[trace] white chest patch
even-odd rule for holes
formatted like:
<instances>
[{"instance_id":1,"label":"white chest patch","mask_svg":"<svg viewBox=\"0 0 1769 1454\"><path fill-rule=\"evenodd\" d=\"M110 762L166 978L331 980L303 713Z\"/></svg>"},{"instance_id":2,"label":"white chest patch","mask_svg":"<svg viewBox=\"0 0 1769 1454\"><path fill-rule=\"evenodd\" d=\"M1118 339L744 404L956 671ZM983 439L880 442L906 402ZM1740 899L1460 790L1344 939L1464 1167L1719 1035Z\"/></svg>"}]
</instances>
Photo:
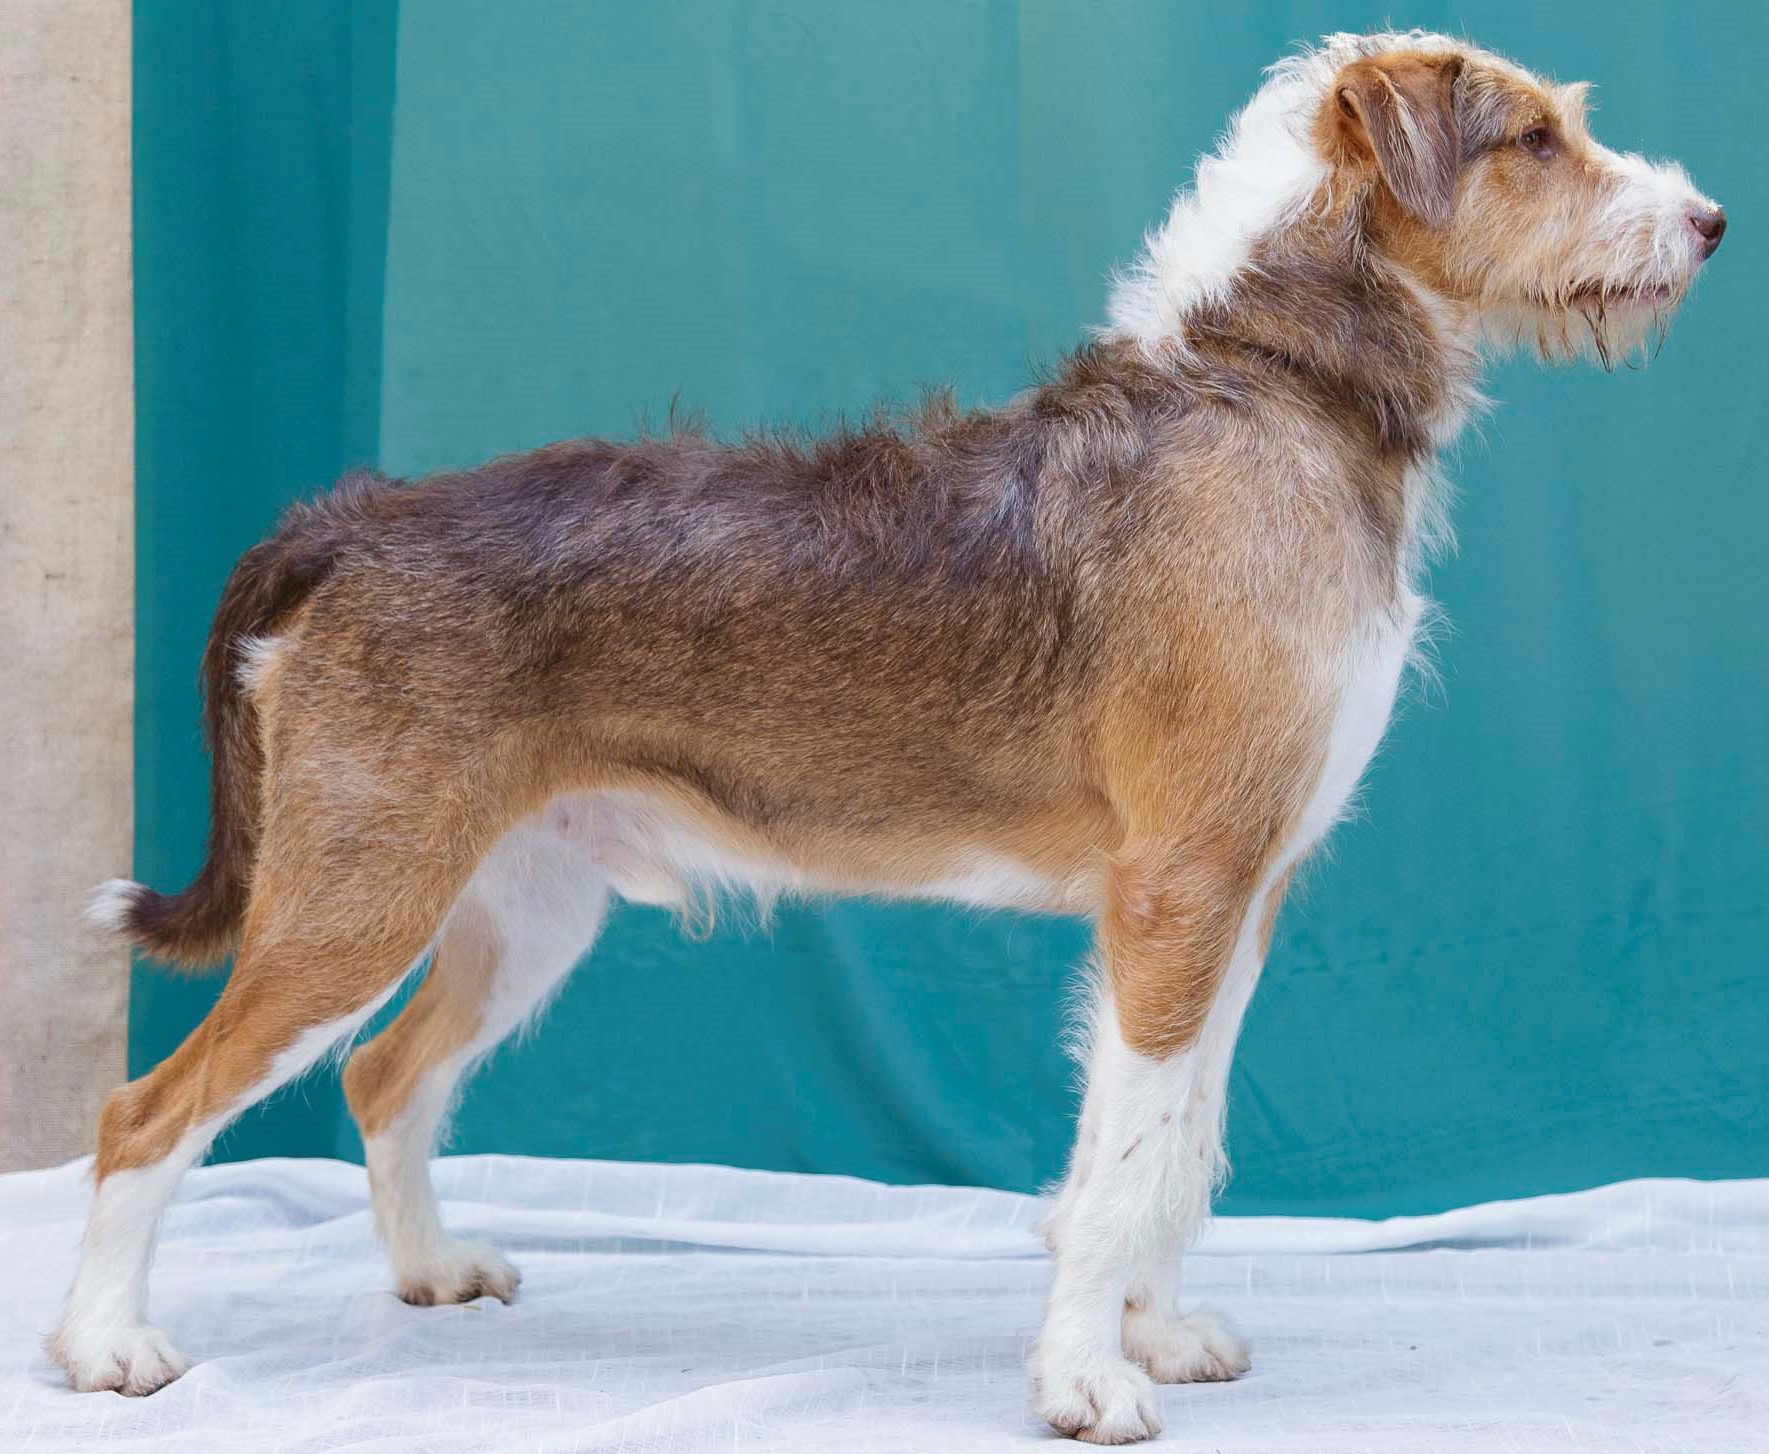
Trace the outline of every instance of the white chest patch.
<instances>
[{"instance_id":1,"label":"white chest patch","mask_svg":"<svg viewBox=\"0 0 1769 1454\"><path fill-rule=\"evenodd\" d=\"M1281 858L1279 872L1287 869L1317 844L1344 812L1387 728L1424 604L1419 595L1402 588L1393 611L1376 616L1348 647L1343 670L1343 688L1321 773L1305 807L1296 832Z\"/></svg>"}]
</instances>

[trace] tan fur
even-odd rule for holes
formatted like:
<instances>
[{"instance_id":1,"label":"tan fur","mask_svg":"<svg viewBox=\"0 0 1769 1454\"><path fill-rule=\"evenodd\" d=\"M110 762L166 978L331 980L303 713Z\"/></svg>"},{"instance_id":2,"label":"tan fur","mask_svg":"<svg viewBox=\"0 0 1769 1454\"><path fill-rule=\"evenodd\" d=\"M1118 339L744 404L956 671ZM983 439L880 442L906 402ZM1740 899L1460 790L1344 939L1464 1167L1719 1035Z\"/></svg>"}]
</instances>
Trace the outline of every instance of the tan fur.
<instances>
[{"instance_id":1,"label":"tan fur","mask_svg":"<svg viewBox=\"0 0 1769 1454\"><path fill-rule=\"evenodd\" d=\"M508 828L563 793L630 790L667 803L738 857L786 864L817 890L909 890L965 849L1019 862L1054 886L1048 907L1073 907L1063 886L1080 884L1086 910L1104 909L1103 938L1129 1041L1153 1054L1181 1048L1196 1034L1246 899L1306 792L1322 749L1327 703L1308 675L1321 598L1304 580L1276 599L1263 590L1269 567L1245 526L1265 514L1273 532L1295 536L1321 585L1355 574L1359 527L1271 496L1237 436L1216 434L1203 449L1183 439L1194 505L1183 522L1156 526L1118 587L1121 618L1102 645L1101 673L1084 694L1055 695L1006 715L967 700L963 657L950 660L951 688L929 694L926 635L882 609L853 634L869 643L865 677L834 678L814 625L775 612L751 618L772 637L773 671L693 666L692 697L671 679L684 649L664 622L622 658L672 702L672 714L580 711L563 720L501 722L484 686L493 669L448 642L399 648L396 695L375 663L391 647L375 606L322 596L287 624L256 701L265 758L262 839L241 951L213 1033L206 1027L143 1087L119 1092L140 1132L121 1139L102 1129L101 1172L155 1160L181 1131L245 1091L294 1035L369 1002L412 963L483 852ZM403 1103L370 1085L410 1086L427 1061L471 1035L449 972L414 998L407 1025L352 1075L369 1132ZM719 781L783 784L822 807L789 821L750 821L689 774L630 766L643 758L714 764ZM1151 630L1153 621L1209 615L1219 623L1210 634ZM1329 453L1312 466L1324 480L1352 473ZM175 1090L192 1077L219 1088L193 1100ZM1300 413L1293 430L1299 445L1317 421ZM449 704L414 720L409 701ZM253 1003L251 1035L231 1029Z\"/></svg>"},{"instance_id":2,"label":"tan fur","mask_svg":"<svg viewBox=\"0 0 1769 1454\"><path fill-rule=\"evenodd\" d=\"M470 1045L482 1026L485 1002L492 989L502 947L495 919L475 904L464 902L451 916L426 977L395 1021L352 1055L342 1078L348 1103L364 1139L381 1134L403 1110L428 1070Z\"/></svg>"}]
</instances>

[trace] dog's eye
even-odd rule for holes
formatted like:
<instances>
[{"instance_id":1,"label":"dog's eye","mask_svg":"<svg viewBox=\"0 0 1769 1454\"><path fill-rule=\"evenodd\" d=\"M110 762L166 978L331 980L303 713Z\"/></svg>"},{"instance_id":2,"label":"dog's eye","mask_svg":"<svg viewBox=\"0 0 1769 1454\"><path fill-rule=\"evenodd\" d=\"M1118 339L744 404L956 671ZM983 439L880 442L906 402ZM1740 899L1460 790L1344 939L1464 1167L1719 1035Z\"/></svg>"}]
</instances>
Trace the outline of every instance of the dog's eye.
<instances>
[{"instance_id":1,"label":"dog's eye","mask_svg":"<svg viewBox=\"0 0 1769 1454\"><path fill-rule=\"evenodd\" d=\"M1518 139L1519 146L1538 160L1547 160L1555 154L1554 139L1550 130L1545 126L1535 126L1524 132Z\"/></svg>"}]
</instances>

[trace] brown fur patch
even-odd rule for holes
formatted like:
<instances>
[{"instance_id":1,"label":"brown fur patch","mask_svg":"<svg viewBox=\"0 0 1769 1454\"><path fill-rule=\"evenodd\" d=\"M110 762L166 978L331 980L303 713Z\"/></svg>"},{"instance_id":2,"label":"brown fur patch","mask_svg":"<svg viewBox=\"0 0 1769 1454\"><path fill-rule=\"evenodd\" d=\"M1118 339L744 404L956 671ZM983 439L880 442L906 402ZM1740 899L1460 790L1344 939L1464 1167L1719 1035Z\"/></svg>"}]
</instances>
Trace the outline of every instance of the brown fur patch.
<instances>
[{"instance_id":1,"label":"brown fur patch","mask_svg":"<svg viewBox=\"0 0 1769 1454\"><path fill-rule=\"evenodd\" d=\"M493 987L503 947L495 918L467 897L453 911L425 979L398 1016L385 1030L354 1052L344 1072L344 1087L349 1106L364 1139L381 1134L405 1107L431 1068L470 1045L482 1026L484 1005Z\"/></svg>"}]
</instances>

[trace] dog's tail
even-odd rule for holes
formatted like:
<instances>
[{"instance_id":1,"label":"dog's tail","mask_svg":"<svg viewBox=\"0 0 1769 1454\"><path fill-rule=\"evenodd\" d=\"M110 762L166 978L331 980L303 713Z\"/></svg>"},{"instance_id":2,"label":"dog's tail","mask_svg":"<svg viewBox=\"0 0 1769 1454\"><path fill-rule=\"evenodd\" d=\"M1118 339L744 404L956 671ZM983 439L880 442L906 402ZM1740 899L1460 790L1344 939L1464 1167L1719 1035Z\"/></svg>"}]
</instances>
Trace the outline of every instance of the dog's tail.
<instances>
[{"instance_id":1,"label":"dog's tail","mask_svg":"<svg viewBox=\"0 0 1769 1454\"><path fill-rule=\"evenodd\" d=\"M263 754L256 707L246 679L270 635L331 575L346 545L386 512L391 482L369 471L345 477L327 496L290 508L273 536L248 550L236 564L222 592L202 659L203 723L211 760L211 816L206 862L188 888L167 895L131 880L113 880L98 886L86 916L151 957L194 971L223 963L237 945L258 848Z\"/></svg>"}]
</instances>

